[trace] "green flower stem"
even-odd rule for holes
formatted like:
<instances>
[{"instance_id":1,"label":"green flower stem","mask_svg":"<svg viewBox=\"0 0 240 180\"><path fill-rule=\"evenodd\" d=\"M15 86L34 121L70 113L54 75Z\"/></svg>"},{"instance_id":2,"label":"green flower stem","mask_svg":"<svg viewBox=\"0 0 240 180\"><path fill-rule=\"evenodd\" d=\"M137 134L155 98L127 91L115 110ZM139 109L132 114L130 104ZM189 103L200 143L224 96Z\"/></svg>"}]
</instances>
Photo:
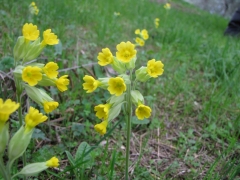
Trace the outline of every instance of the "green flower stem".
<instances>
[{"instance_id":1,"label":"green flower stem","mask_svg":"<svg viewBox=\"0 0 240 180\"><path fill-rule=\"evenodd\" d=\"M129 167L130 151L130 147L131 131L131 125L132 109L131 92L131 82L127 87L127 110L126 108L127 112L127 134L126 151L125 168L125 180L128 180L129 179L128 170L129 172ZM132 83L132 71L130 71L130 80Z\"/></svg>"},{"instance_id":2,"label":"green flower stem","mask_svg":"<svg viewBox=\"0 0 240 180\"><path fill-rule=\"evenodd\" d=\"M18 79L15 79L16 86L17 90L17 101L20 105L18 109L18 115L19 123L19 127L22 127L23 123L22 114L22 98L21 100L22 89L21 84ZM26 154L24 151L22 159L23 163L23 167L27 166L26 165ZM27 178L25 177L23 177L24 180ZM10 172L10 169L9 170Z\"/></svg>"},{"instance_id":3,"label":"green flower stem","mask_svg":"<svg viewBox=\"0 0 240 180\"><path fill-rule=\"evenodd\" d=\"M10 180L11 178L7 171L5 166L4 165L2 157L0 157L0 172L4 180Z\"/></svg>"}]
</instances>

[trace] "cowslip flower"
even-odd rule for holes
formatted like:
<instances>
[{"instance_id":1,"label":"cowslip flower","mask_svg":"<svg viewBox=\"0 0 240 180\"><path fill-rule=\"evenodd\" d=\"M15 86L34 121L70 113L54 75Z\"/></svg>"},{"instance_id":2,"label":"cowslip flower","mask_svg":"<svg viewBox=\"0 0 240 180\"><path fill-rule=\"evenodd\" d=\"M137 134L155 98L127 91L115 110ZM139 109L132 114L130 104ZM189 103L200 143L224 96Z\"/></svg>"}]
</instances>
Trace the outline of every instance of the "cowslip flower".
<instances>
[{"instance_id":1,"label":"cowslip flower","mask_svg":"<svg viewBox=\"0 0 240 180\"><path fill-rule=\"evenodd\" d=\"M105 66L112 63L113 61L113 56L109 48L102 49L102 52L99 53L97 59L99 60L98 63L100 66Z\"/></svg>"},{"instance_id":2,"label":"cowslip flower","mask_svg":"<svg viewBox=\"0 0 240 180\"><path fill-rule=\"evenodd\" d=\"M33 14L38 15L39 11L38 7L36 6L35 2L32 2L29 6L29 10L31 14Z\"/></svg>"},{"instance_id":3,"label":"cowslip flower","mask_svg":"<svg viewBox=\"0 0 240 180\"><path fill-rule=\"evenodd\" d=\"M42 72L41 68L40 68L36 66L28 66L24 68L22 74L22 79L23 81L28 83L31 86L35 86L38 82L39 81L42 79L42 75L41 70Z\"/></svg>"},{"instance_id":4,"label":"cowslip flower","mask_svg":"<svg viewBox=\"0 0 240 180\"><path fill-rule=\"evenodd\" d=\"M140 32L141 34L140 29L136 29L135 32L136 35L140 34Z\"/></svg>"},{"instance_id":5,"label":"cowslip flower","mask_svg":"<svg viewBox=\"0 0 240 180\"><path fill-rule=\"evenodd\" d=\"M54 101L48 102L49 101L44 101L46 102L43 102L44 111L47 113L49 113L56 109L59 105L59 103Z\"/></svg>"},{"instance_id":6,"label":"cowslip flower","mask_svg":"<svg viewBox=\"0 0 240 180\"><path fill-rule=\"evenodd\" d=\"M86 82L81 85L83 85L83 89L87 91L87 93L91 93L96 90L99 85L100 85L100 81L96 80L91 76L87 75L86 74L83 78L83 80Z\"/></svg>"},{"instance_id":7,"label":"cowslip flower","mask_svg":"<svg viewBox=\"0 0 240 180\"><path fill-rule=\"evenodd\" d=\"M26 40L32 41L36 40L39 36L39 30L38 30L36 25L34 25L31 23L28 24L27 22L23 27L22 30L23 35Z\"/></svg>"},{"instance_id":8,"label":"cowslip flower","mask_svg":"<svg viewBox=\"0 0 240 180\"><path fill-rule=\"evenodd\" d=\"M136 110L135 109L135 113L137 117L139 120L143 120L145 118L149 118L151 115L151 110L152 112L151 108L140 103L139 104Z\"/></svg>"},{"instance_id":9,"label":"cowslip flower","mask_svg":"<svg viewBox=\"0 0 240 180\"><path fill-rule=\"evenodd\" d=\"M120 16L121 15L120 12L114 12L115 17L116 16Z\"/></svg>"},{"instance_id":10,"label":"cowslip flower","mask_svg":"<svg viewBox=\"0 0 240 180\"><path fill-rule=\"evenodd\" d=\"M106 119L104 122L103 120L100 124L96 124L94 127L95 130L101 135L102 135L106 134L107 124L108 126L108 122Z\"/></svg>"},{"instance_id":11,"label":"cowslip flower","mask_svg":"<svg viewBox=\"0 0 240 180\"><path fill-rule=\"evenodd\" d=\"M155 78L163 74L164 70L163 69L164 65L161 61L157 61L154 59L150 60L149 60L147 64L147 71L150 76Z\"/></svg>"},{"instance_id":12,"label":"cowslip flower","mask_svg":"<svg viewBox=\"0 0 240 180\"><path fill-rule=\"evenodd\" d=\"M17 103L13 101L10 99L8 99L4 102L2 98L0 98L0 128L1 130L1 125L4 125L5 123L9 118L10 114L11 114L19 108L19 103Z\"/></svg>"},{"instance_id":13,"label":"cowslip flower","mask_svg":"<svg viewBox=\"0 0 240 180\"><path fill-rule=\"evenodd\" d=\"M122 93L126 91L126 85L123 79L124 78L118 77L114 78L110 78L108 83L109 85L108 90L112 95L115 94L116 96L120 96Z\"/></svg>"},{"instance_id":14,"label":"cowslip flower","mask_svg":"<svg viewBox=\"0 0 240 180\"><path fill-rule=\"evenodd\" d=\"M45 162L32 163L25 166L23 168L20 172L14 175L14 176L19 175L29 176L33 176L40 173L41 172L49 168L56 167L57 167L59 166L59 162L58 158L56 158L55 156L53 157L49 160Z\"/></svg>"},{"instance_id":15,"label":"cowslip flower","mask_svg":"<svg viewBox=\"0 0 240 180\"><path fill-rule=\"evenodd\" d=\"M50 31L52 30L50 29L48 29L44 31L43 34L43 41L41 43L42 46L50 45L54 45L58 44L59 40L57 39L57 35L56 35Z\"/></svg>"},{"instance_id":16,"label":"cowslip flower","mask_svg":"<svg viewBox=\"0 0 240 180\"><path fill-rule=\"evenodd\" d=\"M144 46L145 42L144 40L138 37L136 37L135 42L141 46Z\"/></svg>"},{"instance_id":17,"label":"cowslip flower","mask_svg":"<svg viewBox=\"0 0 240 180\"><path fill-rule=\"evenodd\" d=\"M67 88L68 90L67 85L69 85L69 81L68 77L67 79L68 75L64 75L62 76L55 81L55 83L57 87L59 90L59 91L63 92L67 90Z\"/></svg>"},{"instance_id":18,"label":"cowslip flower","mask_svg":"<svg viewBox=\"0 0 240 180\"><path fill-rule=\"evenodd\" d=\"M122 42L116 46L117 50L116 55L117 59L125 63L127 63L131 61L131 59L133 59L136 55L137 51L135 49L135 45L128 41L125 43L126 42Z\"/></svg>"},{"instance_id":19,"label":"cowslip flower","mask_svg":"<svg viewBox=\"0 0 240 180\"><path fill-rule=\"evenodd\" d=\"M148 31L145 29L144 28L141 32L141 35L145 41L146 40L149 38Z\"/></svg>"},{"instance_id":20,"label":"cowslip flower","mask_svg":"<svg viewBox=\"0 0 240 180\"><path fill-rule=\"evenodd\" d=\"M50 159L51 160L46 161L46 165L49 167L58 167L59 166L59 162L58 158L56 158L55 156Z\"/></svg>"},{"instance_id":21,"label":"cowslip flower","mask_svg":"<svg viewBox=\"0 0 240 180\"><path fill-rule=\"evenodd\" d=\"M38 112L40 111L32 107L30 107L30 108L27 115L25 117L25 132L29 132L39 124L47 120L47 116L46 116L41 113Z\"/></svg>"},{"instance_id":22,"label":"cowslip flower","mask_svg":"<svg viewBox=\"0 0 240 180\"><path fill-rule=\"evenodd\" d=\"M108 120L107 119L109 114L109 110L111 106L110 104L100 104L94 107L94 111L96 111L96 116L100 119Z\"/></svg>"},{"instance_id":23,"label":"cowslip flower","mask_svg":"<svg viewBox=\"0 0 240 180\"><path fill-rule=\"evenodd\" d=\"M171 9L171 4L170 3L166 3L164 6L165 9L167 10Z\"/></svg>"},{"instance_id":24,"label":"cowslip flower","mask_svg":"<svg viewBox=\"0 0 240 180\"><path fill-rule=\"evenodd\" d=\"M59 67L58 67L57 63L51 62L50 62L46 64L43 68L44 73L50 78L52 79L53 78L57 78L58 72L59 71L57 71Z\"/></svg>"}]
</instances>

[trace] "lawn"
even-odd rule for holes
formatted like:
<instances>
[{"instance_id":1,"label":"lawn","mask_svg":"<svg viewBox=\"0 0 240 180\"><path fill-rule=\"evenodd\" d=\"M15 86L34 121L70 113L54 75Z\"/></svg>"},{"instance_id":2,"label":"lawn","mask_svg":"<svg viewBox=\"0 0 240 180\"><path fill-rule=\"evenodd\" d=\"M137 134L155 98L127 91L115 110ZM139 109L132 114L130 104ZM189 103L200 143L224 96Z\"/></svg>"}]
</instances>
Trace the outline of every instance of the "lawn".
<instances>
[{"instance_id":1,"label":"lawn","mask_svg":"<svg viewBox=\"0 0 240 180\"><path fill-rule=\"evenodd\" d=\"M17 95L13 77L14 64L13 49L19 36L22 36L22 28L25 23L32 23L37 26L41 33L45 30L50 28L59 38L59 43L54 46L47 46L37 59L37 62L46 64L49 60L58 63L60 75L68 74L70 82L68 90L60 93L56 87L44 87L44 89L55 101L59 102L59 107L47 115L49 120L37 126L33 134L32 139L26 151L26 163L43 162L54 156L58 157L60 161L60 167L41 172L37 177L28 179L124 179L126 142L126 134L127 126L122 112L109 123L106 136L99 135L94 129L94 125L101 121L95 116L94 106L104 103L110 96L109 91L98 89L92 93L86 93L82 86L84 75L90 75L96 78L116 75L112 68L98 66L98 54L104 48L109 48L114 56L118 43L130 41L135 44L135 29L147 29L149 36L144 46L136 46L137 56L136 67L146 66L147 61L153 59L160 60L164 65L164 74L157 78L152 78L144 83L138 81L135 85L145 98L145 102L152 110L151 118L138 120L133 112L130 148L130 154L129 179L144 179L148 180L167 179L240 179L240 132L240 85L239 81L240 75L240 50L239 38L224 36L224 32L228 22L225 18L201 10L180 0L171 0L171 9L165 9L163 1L149 0L124 0L120 1L112 0L67 0L35 1L39 11L38 16L29 12L30 1L19 2L12 0L0 0L0 98L17 100ZM37 108L44 113L43 108L29 99L24 90L22 96L22 114L25 115L30 105ZM18 130L19 124L17 113L13 113L10 119L10 132L11 136ZM24 166L21 158L13 164L12 174L16 173ZM160 19L158 28L153 24L156 18ZM8 159L6 153L2 158L5 163ZM86 156L85 151L90 151Z\"/></svg>"}]
</instances>

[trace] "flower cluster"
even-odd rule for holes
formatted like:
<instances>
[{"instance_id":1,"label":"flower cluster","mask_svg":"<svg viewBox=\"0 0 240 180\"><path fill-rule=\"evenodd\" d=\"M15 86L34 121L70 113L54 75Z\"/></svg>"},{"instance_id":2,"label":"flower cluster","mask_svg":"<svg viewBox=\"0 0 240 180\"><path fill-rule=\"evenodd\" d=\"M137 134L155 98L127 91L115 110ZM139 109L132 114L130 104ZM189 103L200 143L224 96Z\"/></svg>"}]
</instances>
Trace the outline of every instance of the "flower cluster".
<instances>
[{"instance_id":1,"label":"flower cluster","mask_svg":"<svg viewBox=\"0 0 240 180\"><path fill-rule=\"evenodd\" d=\"M35 2L32 2L29 6L29 10L31 14L33 14L38 15L39 11L39 10Z\"/></svg>"},{"instance_id":2,"label":"flower cluster","mask_svg":"<svg viewBox=\"0 0 240 180\"><path fill-rule=\"evenodd\" d=\"M135 34L139 36L140 37L136 37L135 40L136 43L138 43L135 45L144 46L145 42L149 37L148 32L146 29L140 30L141 29L136 29L135 32Z\"/></svg>"},{"instance_id":3,"label":"flower cluster","mask_svg":"<svg viewBox=\"0 0 240 180\"><path fill-rule=\"evenodd\" d=\"M20 128L13 136L9 142L9 124L8 120L11 114L16 111L19 107L20 105L10 99L4 100L0 98L0 145L1 143L0 150L0 158L2 158L4 154L6 146L7 148L8 146L8 168L11 168L11 166L15 160L21 156L22 156L30 142L33 132L34 128L39 124L47 120L47 116L46 116L41 113L36 109L32 107L30 107L28 112L25 117L25 125ZM49 167L56 167L59 165L58 161L59 160L55 157L44 163L45 165L44 169L40 164L41 163L35 163L25 166L20 173L16 174L18 175L20 174L27 175L29 174L27 173L32 173L32 175L36 174L48 168ZM29 169L30 166L35 168L33 169ZM36 169L37 173L33 173ZM3 169L0 169L0 173L2 173L1 170ZM25 170L28 169L28 171Z\"/></svg>"},{"instance_id":4,"label":"flower cluster","mask_svg":"<svg viewBox=\"0 0 240 180\"><path fill-rule=\"evenodd\" d=\"M97 59L100 66L104 66L111 65L114 70L119 74L117 77L95 78L86 74L83 78L84 82L83 85L83 89L88 93L94 92L97 88L101 88L108 91L112 95L105 104L100 104L94 107L95 112L97 117L102 120L100 123L94 126L95 129L99 134L104 135L107 131L107 127L110 121L117 117L121 111L122 105L128 101L128 98L136 107L135 114L140 121L151 116L151 108L144 104L144 98L140 92L131 87L132 83L137 81L144 82L151 78L155 78L163 74L163 65L161 61L156 61L155 59L149 60L146 67L142 67L135 71L136 78L133 82L132 73L135 68L135 63L137 59L137 52L135 49L135 45L128 41L129 42L122 42L116 46L117 51L114 57L109 48L104 48L98 55ZM141 32L139 29L139 33L146 33L145 31ZM148 38L148 35L143 37Z\"/></svg>"},{"instance_id":5,"label":"flower cluster","mask_svg":"<svg viewBox=\"0 0 240 180\"><path fill-rule=\"evenodd\" d=\"M159 18L155 18L154 22L155 26L155 28L158 28L159 27L159 23L160 19Z\"/></svg>"},{"instance_id":6,"label":"flower cluster","mask_svg":"<svg viewBox=\"0 0 240 180\"><path fill-rule=\"evenodd\" d=\"M49 29L43 32L43 39L41 42L39 36L40 33L36 25L25 23L22 29L23 36L19 37L16 44L14 48L14 56L16 67L14 71L14 75L18 89L25 89L29 97L34 101L43 107L45 112L50 113L59 106L58 102L56 102L46 93L41 89L34 87L38 85L41 86L54 86L58 88L58 90L62 92L68 89L69 82L68 75L64 75L58 78L58 64L54 62L49 62L46 64L38 63L34 62L30 63L29 62L36 59L47 45L56 45L59 41L56 35Z\"/></svg>"},{"instance_id":7,"label":"flower cluster","mask_svg":"<svg viewBox=\"0 0 240 180\"><path fill-rule=\"evenodd\" d=\"M171 8L171 4L170 3L166 3L164 6L164 7L166 10L170 10Z\"/></svg>"}]
</instances>

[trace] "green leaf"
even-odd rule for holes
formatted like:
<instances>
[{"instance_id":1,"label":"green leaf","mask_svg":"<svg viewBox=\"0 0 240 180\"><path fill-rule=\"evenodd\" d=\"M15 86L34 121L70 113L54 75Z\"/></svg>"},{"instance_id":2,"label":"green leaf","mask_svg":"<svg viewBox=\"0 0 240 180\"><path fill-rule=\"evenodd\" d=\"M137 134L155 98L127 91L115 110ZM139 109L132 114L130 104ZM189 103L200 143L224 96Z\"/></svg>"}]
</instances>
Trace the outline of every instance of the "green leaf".
<instances>
[{"instance_id":1,"label":"green leaf","mask_svg":"<svg viewBox=\"0 0 240 180\"><path fill-rule=\"evenodd\" d=\"M81 159L82 159L82 161L90 160L91 158L90 154L85 155L85 153L92 147L86 142L82 142L79 146L76 153L75 157L75 161L77 161Z\"/></svg>"},{"instance_id":2,"label":"green leaf","mask_svg":"<svg viewBox=\"0 0 240 180\"><path fill-rule=\"evenodd\" d=\"M71 165L75 166L73 165L75 165L75 161L73 157L69 151L65 151L69 161L70 161Z\"/></svg>"}]
</instances>

